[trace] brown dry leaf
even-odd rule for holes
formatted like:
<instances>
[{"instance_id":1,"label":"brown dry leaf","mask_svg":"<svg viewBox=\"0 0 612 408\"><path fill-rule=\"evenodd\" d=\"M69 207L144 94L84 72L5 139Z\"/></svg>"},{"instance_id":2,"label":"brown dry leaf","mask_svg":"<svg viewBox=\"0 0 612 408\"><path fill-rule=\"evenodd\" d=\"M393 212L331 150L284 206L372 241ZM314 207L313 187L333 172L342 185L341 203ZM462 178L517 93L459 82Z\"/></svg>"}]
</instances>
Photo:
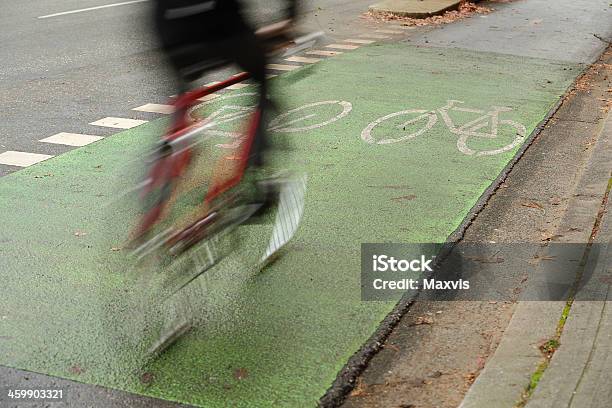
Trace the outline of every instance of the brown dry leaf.
<instances>
[{"instance_id":1,"label":"brown dry leaf","mask_svg":"<svg viewBox=\"0 0 612 408\"><path fill-rule=\"evenodd\" d=\"M412 194L408 195L392 198L392 201L401 202L406 201L410 201L416 198L416 195Z\"/></svg>"},{"instance_id":2,"label":"brown dry leaf","mask_svg":"<svg viewBox=\"0 0 612 408\"><path fill-rule=\"evenodd\" d=\"M479 6L473 3L466 1L459 5L458 9L445 12L444 14L420 19L398 16L391 13L383 12L374 12L370 11L365 13L364 17L381 21L401 21L404 26L422 26L446 24L468 17L474 14L485 14L490 13L492 9L483 6Z\"/></svg>"},{"instance_id":3,"label":"brown dry leaf","mask_svg":"<svg viewBox=\"0 0 612 408\"><path fill-rule=\"evenodd\" d=\"M119 251L122 249L119 247L113 247L112 246L111 251Z\"/></svg>"},{"instance_id":4,"label":"brown dry leaf","mask_svg":"<svg viewBox=\"0 0 612 408\"><path fill-rule=\"evenodd\" d=\"M386 348L394 350L394 351L399 352L401 351L399 347L397 345L391 344L386 344L382 347Z\"/></svg>"},{"instance_id":5,"label":"brown dry leaf","mask_svg":"<svg viewBox=\"0 0 612 408\"><path fill-rule=\"evenodd\" d=\"M356 397L369 395L368 394L366 390L366 386L361 379L362 378L358 378L354 389L350 392L350 396Z\"/></svg>"},{"instance_id":6,"label":"brown dry leaf","mask_svg":"<svg viewBox=\"0 0 612 408\"><path fill-rule=\"evenodd\" d=\"M249 374L246 368L239 368L234 371L233 375L236 380L241 380L247 378Z\"/></svg>"},{"instance_id":7,"label":"brown dry leaf","mask_svg":"<svg viewBox=\"0 0 612 408\"><path fill-rule=\"evenodd\" d=\"M550 232L545 232L541 233L541 241L545 241L545 242L549 241L553 241L563 236L563 235Z\"/></svg>"},{"instance_id":8,"label":"brown dry leaf","mask_svg":"<svg viewBox=\"0 0 612 408\"><path fill-rule=\"evenodd\" d=\"M416 318L414 325L423 325L425 324L429 325L434 323L434 321L432 317L426 316L420 316Z\"/></svg>"},{"instance_id":9,"label":"brown dry leaf","mask_svg":"<svg viewBox=\"0 0 612 408\"><path fill-rule=\"evenodd\" d=\"M465 257L475 262L483 263L487 264L488 263L502 263L504 262L504 258L499 256L493 256L489 257Z\"/></svg>"},{"instance_id":10,"label":"brown dry leaf","mask_svg":"<svg viewBox=\"0 0 612 408\"><path fill-rule=\"evenodd\" d=\"M69 371L73 374L80 374L84 372L84 369L78 365L75 364L69 368Z\"/></svg>"},{"instance_id":11,"label":"brown dry leaf","mask_svg":"<svg viewBox=\"0 0 612 408\"><path fill-rule=\"evenodd\" d=\"M521 203L521 207L522 206L530 208L538 209L544 212L545 212L543 206L533 201L527 201L529 202L525 202Z\"/></svg>"},{"instance_id":12,"label":"brown dry leaf","mask_svg":"<svg viewBox=\"0 0 612 408\"><path fill-rule=\"evenodd\" d=\"M145 372L141 375L140 380L140 382L143 384L150 384L153 382L154 378L154 374L150 372Z\"/></svg>"}]
</instances>

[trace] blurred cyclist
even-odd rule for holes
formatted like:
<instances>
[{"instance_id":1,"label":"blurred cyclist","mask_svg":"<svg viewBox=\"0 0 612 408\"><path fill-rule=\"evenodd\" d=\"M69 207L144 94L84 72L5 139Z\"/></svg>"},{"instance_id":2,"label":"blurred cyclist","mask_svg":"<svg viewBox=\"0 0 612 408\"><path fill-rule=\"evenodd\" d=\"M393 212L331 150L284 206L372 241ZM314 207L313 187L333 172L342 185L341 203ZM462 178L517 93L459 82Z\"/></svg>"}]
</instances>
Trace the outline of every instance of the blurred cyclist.
<instances>
[{"instance_id":1,"label":"blurred cyclist","mask_svg":"<svg viewBox=\"0 0 612 408\"><path fill-rule=\"evenodd\" d=\"M238 0L155 0L155 27L163 49L178 79L180 92L187 91L189 83L198 79L206 72L229 63L234 63L249 73L258 84L260 90L258 104L263 117L269 105L267 97L266 69L266 40L279 37L289 30L296 15L296 0L286 0L286 9L281 10L283 20L256 32L247 22L244 16L242 6ZM263 156L266 146L264 133L265 129L264 121L260 120L249 158L249 165L259 167L263 166ZM178 116L185 112L177 112Z\"/></svg>"}]
</instances>

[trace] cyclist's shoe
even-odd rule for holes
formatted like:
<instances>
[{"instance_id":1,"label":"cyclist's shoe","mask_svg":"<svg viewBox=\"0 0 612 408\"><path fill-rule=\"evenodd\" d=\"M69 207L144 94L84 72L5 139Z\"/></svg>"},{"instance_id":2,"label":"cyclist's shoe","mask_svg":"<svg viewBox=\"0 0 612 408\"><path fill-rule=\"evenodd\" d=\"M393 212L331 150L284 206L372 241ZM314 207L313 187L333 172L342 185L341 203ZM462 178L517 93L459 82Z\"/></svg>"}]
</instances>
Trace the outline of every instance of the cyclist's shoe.
<instances>
[{"instance_id":1,"label":"cyclist's shoe","mask_svg":"<svg viewBox=\"0 0 612 408\"><path fill-rule=\"evenodd\" d=\"M257 224L263 222L264 218L270 213L270 210L276 207L279 201L280 192L288 179L288 174L284 172L280 172L257 180L252 181L253 185L253 194L250 198L250 203L259 205L258 209L246 222L250 224Z\"/></svg>"}]
</instances>

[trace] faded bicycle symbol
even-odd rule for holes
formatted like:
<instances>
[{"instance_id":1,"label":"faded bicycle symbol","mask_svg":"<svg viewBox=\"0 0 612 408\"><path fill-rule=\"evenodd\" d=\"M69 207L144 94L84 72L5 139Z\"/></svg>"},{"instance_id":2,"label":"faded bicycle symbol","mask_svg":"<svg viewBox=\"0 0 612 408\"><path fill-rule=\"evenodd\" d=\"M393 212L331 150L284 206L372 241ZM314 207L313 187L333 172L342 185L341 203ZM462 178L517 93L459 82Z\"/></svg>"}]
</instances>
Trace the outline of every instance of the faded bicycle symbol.
<instances>
[{"instance_id":1,"label":"faded bicycle symbol","mask_svg":"<svg viewBox=\"0 0 612 408\"><path fill-rule=\"evenodd\" d=\"M369 124L361 133L361 138L365 141L372 144L388 144L400 142L415 138L433 128L438 119L438 113L442 118L444 123L450 132L458 136L457 149L464 154L478 156L498 154L512 149L521 143L527 134L525 126L514 121L499 118L500 112L511 112L513 108L494 106L488 111L456 106L465 102L454 100L448 100L446 105L436 110L430 111L419 109L413 109L396 112L382 117ZM510 134L511 141L502 147L477 151L467 146L469 138L490 139L497 139L503 126L505 135ZM449 115L450 111L480 115L478 117L458 126ZM384 122L393 120L395 125L391 135L383 134L376 141L376 133L382 133L376 131ZM395 122L399 118L399 123Z\"/></svg>"},{"instance_id":2,"label":"faded bicycle symbol","mask_svg":"<svg viewBox=\"0 0 612 408\"><path fill-rule=\"evenodd\" d=\"M332 123L348 115L352 109L351 103L344 101L331 100L311 103L290 110L277 116L269 122L268 131L273 132L292 133L306 131L322 127ZM238 124L255 109L255 105L242 105L228 104L221 107L206 117L206 121L214 123L214 126L207 131L211 135L228 137L234 140L229 143L217 144L216 147L235 149L244 141L245 133L238 130L224 130L219 128L220 125L234 122ZM192 109L192 111L206 104L223 99L258 95L254 93L241 93L216 98Z\"/></svg>"}]
</instances>

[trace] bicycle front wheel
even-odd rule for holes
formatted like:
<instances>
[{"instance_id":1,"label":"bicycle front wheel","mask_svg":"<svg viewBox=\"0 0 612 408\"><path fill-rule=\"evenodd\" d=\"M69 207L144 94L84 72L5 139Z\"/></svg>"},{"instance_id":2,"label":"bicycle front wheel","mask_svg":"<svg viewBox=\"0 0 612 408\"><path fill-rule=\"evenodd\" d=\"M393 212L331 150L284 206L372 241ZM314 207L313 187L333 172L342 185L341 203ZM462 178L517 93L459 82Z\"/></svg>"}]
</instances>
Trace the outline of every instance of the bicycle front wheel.
<instances>
[{"instance_id":1,"label":"bicycle front wheel","mask_svg":"<svg viewBox=\"0 0 612 408\"><path fill-rule=\"evenodd\" d=\"M373 144L390 144L405 141L416 137L431 129L437 121L437 116L435 112L423 110L403 110L405 111L396 112L382 117L369 124L361 133L361 137L365 142Z\"/></svg>"},{"instance_id":2,"label":"bicycle front wheel","mask_svg":"<svg viewBox=\"0 0 612 408\"><path fill-rule=\"evenodd\" d=\"M525 126L517 122L509 120L500 120L495 137L491 138L480 138L476 136L465 133L461 134L457 142L457 146L458 150L467 155L482 156L496 155L505 152L509 151L522 144L526 136L526 130Z\"/></svg>"}]
</instances>

